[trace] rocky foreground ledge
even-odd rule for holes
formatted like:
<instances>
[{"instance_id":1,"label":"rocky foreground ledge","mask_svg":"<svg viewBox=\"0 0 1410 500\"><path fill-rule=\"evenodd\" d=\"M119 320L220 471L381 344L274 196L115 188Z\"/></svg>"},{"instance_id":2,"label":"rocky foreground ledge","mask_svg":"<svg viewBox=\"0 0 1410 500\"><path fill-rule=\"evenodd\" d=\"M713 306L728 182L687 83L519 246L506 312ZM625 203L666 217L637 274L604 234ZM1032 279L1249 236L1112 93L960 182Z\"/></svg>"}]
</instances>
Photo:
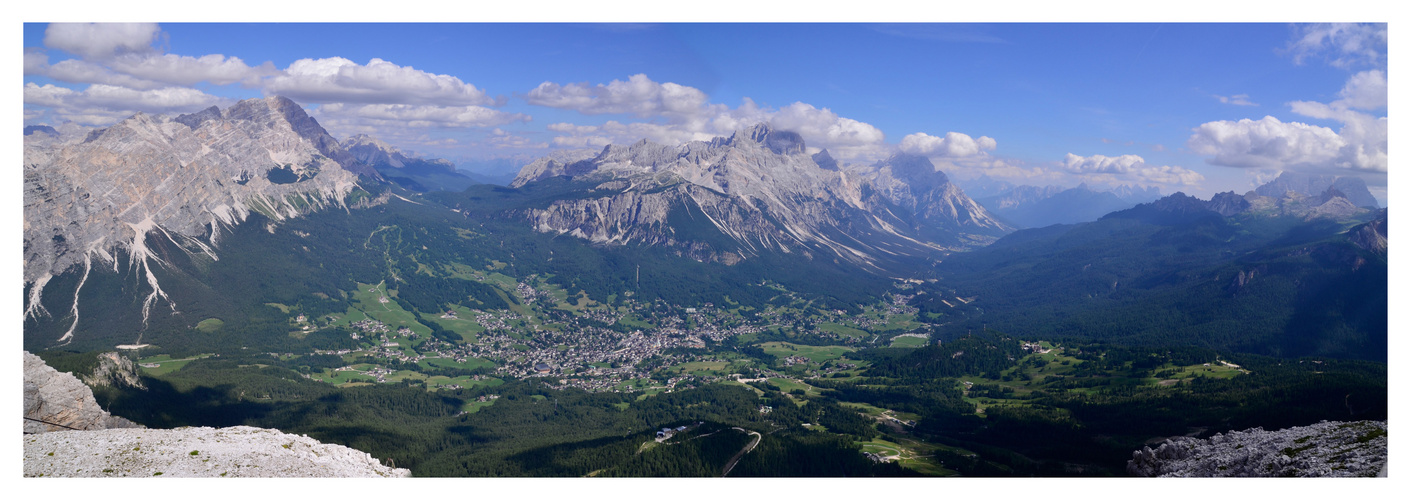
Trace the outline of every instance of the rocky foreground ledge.
<instances>
[{"instance_id":1,"label":"rocky foreground ledge","mask_svg":"<svg viewBox=\"0 0 1410 500\"><path fill-rule=\"evenodd\" d=\"M1324 421L1317 424L1268 432L1260 428L1217 434L1207 439L1180 437L1167 440L1155 449L1148 447L1135 451L1127 466L1128 474L1149 477L1363 477L1384 476L1387 457L1387 430L1385 421L1333 422Z\"/></svg>"},{"instance_id":2,"label":"rocky foreground ledge","mask_svg":"<svg viewBox=\"0 0 1410 500\"><path fill-rule=\"evenodd\" d=\"M306 436L287 434L276 430L242 426L223 428L133 429L51 432L24 436L24 477L407 477L411 476L409 470L384 466L369 454L339 445L322 443Z\"/></svg>"},{"instance_id":3,"label":"rocky foreground ledge","mask_svg":"<svg viewBox=\"0 0 1410 500\"><path fill-rule=\"evenodd\" d=\"M367 453L336 444L326 444L306 436L254 427L147 429L102 410L88 386L69 373L56 371L37 356L24 352L24 451L23 472L28 477L409 477L410 470L384 466ZM124 364L118 355L101 355L98 371L110 379L114 369L132 369L130 361Z\"/></svg>"}]
</instances>

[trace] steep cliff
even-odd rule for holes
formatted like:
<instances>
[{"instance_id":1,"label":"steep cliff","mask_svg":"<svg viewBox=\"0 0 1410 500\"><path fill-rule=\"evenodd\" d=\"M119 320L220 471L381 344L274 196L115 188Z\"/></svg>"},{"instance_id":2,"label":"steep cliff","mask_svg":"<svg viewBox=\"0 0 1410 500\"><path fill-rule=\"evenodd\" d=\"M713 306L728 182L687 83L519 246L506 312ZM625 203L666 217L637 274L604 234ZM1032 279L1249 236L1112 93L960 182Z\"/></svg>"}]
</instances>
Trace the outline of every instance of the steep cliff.
<instances>
[{"instance_id":1,"label":"steep cliff","mask_svg":"<svg viewBox=\"0 0 1410 500\"><path fill-rule=\"evenodd\" d=\"M24 432L28 434L70 429L85 430L137 427L137 425L123 418L110 415L98 404L89 388L71 374L58 371L49 366L40 358L28 352L24 352L24 403Z\"/></svg>"}]
</instances>

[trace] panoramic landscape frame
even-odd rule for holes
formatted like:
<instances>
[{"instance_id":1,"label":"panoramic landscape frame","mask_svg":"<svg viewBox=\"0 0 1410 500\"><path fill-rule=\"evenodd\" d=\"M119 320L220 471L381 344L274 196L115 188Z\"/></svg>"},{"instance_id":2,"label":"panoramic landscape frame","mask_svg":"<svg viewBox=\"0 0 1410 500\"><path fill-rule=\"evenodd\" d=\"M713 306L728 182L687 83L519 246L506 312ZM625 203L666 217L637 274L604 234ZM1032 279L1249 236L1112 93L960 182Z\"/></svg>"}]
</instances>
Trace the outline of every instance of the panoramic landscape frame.
<instances>
[{"instance_id":1,"label":"panoramic landscape frame","mask_svg":"<svg viewBox=\"0 0 1410 500\"><path fill-rule=\"evenodd\" d=\"M964 154L964 152L974 151L980 156L987 156L989 151L995 151L995 147L990 145L996 143L995 139L989 138L985 135L973 134L975 135L963 134L960 132L952 132L957 135L951 135L947 134L942 138L937 131L935 135L927 134L924 132L916 132L916 134L908 135L896 146L903 150L908 147L908 143L905 139L913 139L909 142L909 147L913 152L920 151L942 151L941 155L935 155L935 158L944 158L950 162L950 166L954 166L959 169L963 164L959 159L975 159L968 156L960 156L960 158L949 158L950 152L959 152L959 154ZM695 90L696 93L700 91L694 87L685 87L681 90L681 86L671 82L661 83L655 82L647 77L644 79L638 79L634 76L621 80L615 80L607 85L599 85L595 87L589 86L572 87L570 83L564 83L564 85L545 86L541 85L533 88L539 90L547 89L542 94L541 99L547 103L559 103L564 99L571 100L573 90L580 90L592 99L602 99L603 96L612 97L613 95L611 91L613 85L618 85L619 82L623 85L633 85L633 83L646 83L646 87L656 86L659 92L666 89L666 92L684 92L689 98L691 90ZM1175 169L1170 166L1147 166L1144 160L1140 155L1133 163L1128 163L1122 166L1120 162L1107 162L1107 165L1100 165L1111 156L1101 156L1101 158L1096 157L1101 155L1085 156L1080 156L1069 154L1062 165L1079 171L1084 168L1096 170L1097 173L1111 173L1109 172L1104 172L1100 169L1106 169L1119 170L1124 167L1129 172L1145 172L1142 169L1152 168L1158 170L1163 170L1163 173L1175 173L1176 179L1181 175L1185 175L1190 172L1195 172L1194 176L1199 174L1195 170L1180 168L1177 165ZM778 141L792 141L792 138L782 134L777 134L772 130L760 130L758 135L761 140L756 143L765 146L776 154L781 154L773 149L784 149L784 152L788 152L788 145L778 146ZM1248 104L1241 104L1241 101L1248 101L1246 94L1234 94L1234 96L1220 96L1220 94L1215 94L1215 96L1207 96L1208 98L1221 104L1230 104L1230 106L1248 106ZM862 151L868 142L859 142L859 144L851 144L853 143L844 141L832 147L840 149L838 151L847 151L841 148L852 148L853 151L846 152L846 155L857 155L851 158L863 158L866 152ZM802 104L802 106L793 106L789 108L779 107L776 116L781 115L785 118L789 118L788 111L795 111L799 110L806 111L815 111L820 109L823 111L829 111L831 108L824 108L810 104ZM611 111L597 111L593 106L603 106L611 108L612 101L610 99L594 101L594 103L609 103L607 104L587 104L588 107L582 108L578 108L577 113L592 115L595 113L606 113L611 114ZM734 258L729 254L742 255L737 252L732 252L726 251L724 252L715 252L715 255L691 255L691 258L713 258L713 262L724 262ZM839 327L830 327L828 334L837 335L841 335L846 334L847 330L843 330L843 328L852 328L857 331L863 331L853 327L861 324L854 324L850 327L844 324L835 324ZM400 183L392 182L393 184L404 189L410 189L414 193L416 189L412 189L414 182L417 186L426 187L421 179L409 179L411 183ZM669 107L679 103L667 103L664 100L661 104L653 104L653 106L660 106L665 111L651 111L651 113L674 113L674 108ZM825 144L831 137L825 137L819 142L810 141L807 134L798 135L805 141L793 141L796 142L802 142L802 144ZM206 323L203 322L192 326L198 331L202 328L202 323L207 330L219 330L220 326L213 323ZM295 173L289 173L289 179L288 185L294 185L305 180L301 175L295 175ZM860 123L858 121L847 118L837 117L833 114L833 119L837 122L834 124L849 124ZM272 174L268 176L269 185L284 185L280 182L275 177L283 178ZM464 97L470 90L474 90L473 86L469 91L462 86L460 96L455 96L455 99L471 99L471 97ZM963 244L964 240L959 242L950 242L950 250L964 248ZM361 283L361 285L367 285L365 292L371 292L376 289L376 283ZM819 153L806 148L816 148L816 146L802 146L810 157ZM888 165L892 172L901 172L901 165L896 165L893 162L893 165ZM1294 208L1288 208L1280 206L1279 210L1291 211L1301 210L1312 207ZM1350 82L1345 88L1344 86L1345 97L1351 97L1351 93L1348 89L1352 89ZM73 296L78 297L78 294L83 290L83 285L78 285L78 289L73 290ZM470 106L465 106L465 108L477 107L482 108L489 108L490 111L495 109L491 107L482 107L477 104L470 104ZM858 262L862 265L878 266L878 262ZM594 89L606 89L606 94L594 94ZM806 394L817 388L810 386L801 390ZM581 130L581 128L557 127L564 131L571 130ZM575 127L602 127L602 125L575 125ZM147 311L142 311L142 321L147 321ZM63 323L58 329L60 332L65 327L69 327L69 323ZM1331 104L1325 103L1310 103L1313 104L1321 104L1330 107L1336 102L1333 100ZM974 241L975 238L983 238L983 234L976 237L971 237L965 241ZM465 340L465 335L458 331L454 333L461 336L461 341ZM1086 166L1083 162L1096 162L1097 165ZM621 141L621 145L631 144L636 141ZM415 325L407 325L407 330L416 330ZM778 132L791 132L777 126L773 128L778 128ZM408 311L420 311L414 306L411 308L404 308ZM956 301L961 301L958 299L970 299L970 297L965 297L955 296ZM550 92L550 90L554 90L554 86L561 91L556 94ZM715 137L728 137L733 134L719 134ZM782 341L780 345L767 345L765 346L779 346L791 343ZM731 113L737 113L739 107L734 110L725 109ZM811 158L819 165L822 165L822 162L815 158ZM324 120L319 123L333 123L333 120ZM74 325L79 324L78 317L71 323ZM868 128L872 126L865 123L861 123L856 127L860 129L860 125L867 125ZM981 325L980 330L986 330L987 324ZM392 194L400 199L406 200L399 194ZM410 68L410 66L398 66L399 69L403 69ZM434 329L423 324L422 327L428 330ZM389 300L385 300L380 303L385 304L392 303ZM76 305L73 308L76 317L78 309ZM1234 281L1239 283L1239 280L1246 280L1244 276ZM278 169L273 169L268 172L282 172ZM1364 73L1358 72L1353 76L1362 76ZM138 341L135 341L134 344L141 344L140 337L138 337ZM537 371L537 364L529 367ZM1239 270L1240 276L1244 275L1245 270ZM361 66L360 63L353 62L353 66ZM426 332L413 332L413 334L426 334ZM398 104L398 106L410 106L410 104ZM636 111L626 111L627 114L636 113ZM501 118L501 120L513 120L513 118ZM529 96L533 96L533 90L530 89ZM1346 110L1355 110L1355 107L1349 107ZM451 315L449 311L444 311L445 315ZM935 163L932 158L932 165L939 165L939 163ZM1194 141L1194 135L1191 135L1190 141ZM258 207L254 209L255 213L259 213ZM561 101L553 101L555 96ZM508 113L512 115L509 111L501 111L501 113ZM1359 111L1349 111L1349 113L1359 113ZM734 132L748 127L740 127ZM1072 156L1077 156L1076 161L1073 161ZM940 166L940 170L945 170L945 166ZM181 245L173 239L173 244ZM295 322L298 323L303 323L303 319ZM1342 199L1350 199L1346 196L1342 196ZM809 358L805 356L811 363L813 358ZM843 156L843 161L846 161L847 156ZM153 365L155 364L148 361L148 365ZM629 106L625 110L633 110ZM277 211L279 207L271 207ZM522 300L522 297L514 296L518 299ZM704 106L707 108L713 106L713 102L710 106ZM914 180L914 177L912 177L906 180ZM154 365L161 365L161 362L158 362ZM116 259L114 259L114 266L116 266ZM1111 289L1118 289L1115 285ZM764 342L760 345L768 344L768 342ZM792 358L792 356L785 356L785 358ZM568 92L564 92L564 89L568 89ZM216 109L218 110L224 107L222 106ZM1107 144L1107 141L1103 141L1103 144ZM1118 156L1118 158L1124 158L1124 156ZM745 260L750 256L744 256ZM389 299L386 296L381 299ZM367 66L373 65L369 62ZM551 108L558 108L551 106L547 106ZM1349 106L1352 104L1343 103ZM808 115L806 112L801 115ZM539 97L534 97L534 99L539 99ZM1248 272L1250 276L1253 272ZM577 304L582 304L580 300ZM283 313L288 313L288 311L283 311ZM1315 194L1324 194L1322 193L1312 193ZM155 284L153 293L155 293ZM27 326L27 332L30 331ZM915 339L920 337L911 337ZM293 168L288 171L292 172ZM547 173L551 173L550 169ZM979 240L983 243L983 239ZM529 289L533 289L532 285ZM144 297L148 295L144 293ZM160 307L162 303L158 303ZM174 306L171 310L175 310ZM766 350L763 354L767 354ZM676 87L671 87L672 84ZM479 100L479 97L474 98ZM622 114L622 111L617 112ZM1297 114L1297 111L1292 112ZM1331 131L1331 128L1326 129ZM996 160L1001 162L1001 159ZM447 318L442 319L447 321ZM893 338L893 345L895 343ZM1370 195L1374 198L1373 194ZM48 69L52 71L53 69ZM626 106L626 104L621 105ZM27 97L28 100L28 92Z\"/></svg>"}]
</instances>

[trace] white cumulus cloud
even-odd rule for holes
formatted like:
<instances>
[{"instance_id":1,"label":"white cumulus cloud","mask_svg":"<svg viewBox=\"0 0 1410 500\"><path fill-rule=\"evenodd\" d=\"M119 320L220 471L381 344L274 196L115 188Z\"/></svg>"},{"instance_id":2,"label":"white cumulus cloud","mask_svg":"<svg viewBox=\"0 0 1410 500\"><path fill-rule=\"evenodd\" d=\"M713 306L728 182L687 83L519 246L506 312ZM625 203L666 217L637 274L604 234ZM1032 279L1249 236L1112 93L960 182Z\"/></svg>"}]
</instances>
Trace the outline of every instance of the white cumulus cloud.
<instances>
[{"instance_id":1,"label":"white cumulus cloud","mask_svg":"<svg viewBox=\"0 0 1410 500\"><path fill-rule=\"evenodd\" d=\"M115 71L139 78L179 85L191 85L201 82L208 82L215 85L224 85L236 83L254 84L262 77L275 75L279 72L270 61L258 66L249 66L239 58L215 54L196 57L172 54L150 55L129 54L116 57L106 63Z\"/></svg>"},{"instance_id":2,"label":"white cumulus cloud","mask_svg":"<svg viewBox=\"0 0 1410 500\"><path fill-rule=\"evenodd\" d=\"M317 103L407 104L450 106L489 105L495 102L482 91L454 76L431 73L373 58L365 66L340 57L318 59L301 59L294 62L281 74L264 81L264 93L271 95L282 95L300 102Z\"/></svg>"},{"instance_id":3,"label":"white cumulus cloud","mask_svg":"<svg viewBox=\"0 0 1410 500\"><path fill-rule=\"evenodd\" d=\"M698 115L708 110L708 96L698 89L669 82L660 83L650 80L644 73L630 76L627 81L614 80L606 84L571 83L564 85L546 81L525 94L525 99L531 104L562 109L570 109L586 114L633 114L640 117L663 116L687 116Z\"/></svg>"},{"instance_id":4,"label":"white cumulus cloud","mask_svg":"<svg viewBox=\"0 0 1410 500\"><path fill-rule=\"evenodd\" d=\"M930 156L940 156L952 158L961 158L979 155L984 151L996 149L997 144L995 140L986 136L982 136L976 139L966 134L957 132L947 132L944 138L922 133L915 133L905 136L899 144L899 148L902 152Z\"/></svg>"},{"instance_id":5,"label":"white cumulus cloud","mask_svg":"<svg viewBox=\"0 0 1410 500\"><path fill-rule=\"evenodd\" d=\"M824 147L843 155L884 145L885 135L881 130L867 123L839 116L828 108L818 108L802 102L796 102L781 109L770 117L769 122L776 129L796 131L812 146Z\"/></svg>"},{"instance_id":6,"label":"white cumulus cloud","mask_svg":"<svg viewBox=\"0 0 1410 500\"><path fill-rule=\"evenodd\" d=\"M1385 72L1379 70L1371 70L1358 73L1350 78L1339 93L1340 99L1331 104L1336 107L1355 108L1366 110L1376 110L1387 106L1388 98L1388 85Z\"/></svg>"},{"instance_id":7,"label":"white cumulus cloud","mask_svg":"<svg viewBox=\"0 0 1410 500\"><path fill-rule=\"evenodd\" d=\"M1196 153L1212 157L1206 160L1210 164L1234 167L1267 169L1271 168L1280 169L1302 165L1312 165L1328 162L1345 143L1332 129L1298 122L1283 122L1272 116L1266 116L1259 120L1244 119L1236 121L1223 121L1207 122L1196 127L1186 145Z\"/></svg>"},{"instance_id":8,"label":"white cumulus cloud","mask_svg":"<svg viewBox=\"0 0 1410 500\"><path fill-rule=\"evenodd\" d=\"M48 84L42 86L29 82L24 88L24 104L49 107L59 118L89 125L107 125L123 119L138 111L154 114L182 113L196 111L213 105L222 104L224 100L192 88L170 87L148 90L139 90L96 83L81 91Z\"/></svg>"},{"instance_id":9,"label":"white cumulus cloud","mask_svg":"<svg viewBox=\"0 0 1410 500\"><path fill-rule=\"evenodd\" d=\"M530 104L577 111L584 114L627 114L653 121L624 123L613 121L591 127L568 124L552 124L548 130L564 134L552 140L555 145L578 147L594 147L611 143L631 143L643 138L656 142L673 144L694 140L707 140L761 123L767 123L776 129L800 133L810 148L825 148L841 160L877 159L889 153L891 147L885 144L885 134L870 124L840 116L831 110L798 101L776 110L762 107L746 97L738 107L710 103L708 95L696 88L668 82L655 82L642 73L623 80L617 80L604 84L572 83L564 85L546 81L523 95Z\"/></svg>"},{"instance_id":10,"label":"white cumulus cloud","mask_svg":"<svg viewBox=\"0 0 1410 500\"><path fill-rule=\"evenodd\" d=\"M1078 174L1093 180L1107 182L1118 181L1129 181L1170 185L1196 185L1205 179L1201 174L1179 166L1160 166L1147 164L1143 158L1137 155L1125 155L1110 157L1098 154L1086 157L1068 153L1061 164L1062 168L1071 173Z\"/></svg>"},{"instance_id":11,"label":"white cumulus cloud","mask_svg":"<svg viewBox=\"0 0 1410 500\"><path fill-rule=\"evenodd\" d=\"M62 50L92 60L106 59L118 54L150 52L160 30L156 23L52 23L47 26L43 42L45 46Z\"/></svg>"},{"instance_id":12,"label":"white cumulus cloud","mask_svg":"<svg viewBox=\"0 0 1410 500\"><path fill-rule=\"evenodd\" d=\"M496 126L514 122L529 122L529 116L517 113L509 113L479 106L442 106L391 104L354 104L334 103L320 106L318 110L320 115L338 118L356 118L383 121L415 127L483 127Z\"/></svg>"},{"instance_id":13,"label":"white cumulus cloud","mask_svg":"<svg viewBox=\"0 0 1410 500\"><path fill-rule=\"evenodd\" d=\"M1388 172L1388 118L1374 116L1353 109L1376 109L1384 107L1387 101L1387 88L1385 74L1379 70L1359 72L1350 78L1339 94L1342 99L1329 103L1298 101L1287 104L1294 113L1316 119L1333 120L1343 123L1340 130L1298 122L1284 122L1270 116L1257 120L1221 121L1204 123L1196 128L1186 144L1193 152L1210 156L1206 161L1211 164L1243 168L1313 170L1323 171L1337 169L1371 172Z\"/></svg>"}]
</instances>

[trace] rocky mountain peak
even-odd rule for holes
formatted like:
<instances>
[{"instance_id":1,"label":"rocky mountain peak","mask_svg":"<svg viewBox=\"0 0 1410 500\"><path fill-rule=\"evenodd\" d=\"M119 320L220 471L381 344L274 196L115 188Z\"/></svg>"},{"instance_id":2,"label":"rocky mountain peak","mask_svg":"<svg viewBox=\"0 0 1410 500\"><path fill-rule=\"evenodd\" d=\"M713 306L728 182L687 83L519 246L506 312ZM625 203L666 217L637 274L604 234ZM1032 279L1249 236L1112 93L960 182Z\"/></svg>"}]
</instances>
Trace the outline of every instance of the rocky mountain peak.
<instances>
[{"instance_id":1,"label":"rocky mountain peak","mask_svg":"<svg viewBox=\"0 0 1410 500\"><path fill-rule=\"evenodd\" d=\"M949 182L946 174L937 170L932 162L925 156L902 153L898 153L876 164L880 168L889 168L894 176L909 183L913 188L930 187Z\"/></svg>"},{"instance_id":2,"label":"rocky mountain peak","mask_svg":"<svg viewBox=\"0 0 1410 500\"><path fill-rule=\"evenodd\" d=\"M1332 188L1336 188L1353 206L1362 207L1379 208L1379 204L1369 191L1364 181L1358 177L1348 176L1314 175L1285 171L1273 180L1260 186L1249 193L1251 195L1264 196L1277 199L1286 197L1290 193L1295 193L1305 197L1318 196Z\"/></svg>"},{"instance_id":3,"label":"rocky mountain peak","mask_svg":"<svg viewBox=\"0 0 1410 500\"><path fill-rule=\"evenodd\" d=\"M1224 216L1229 216L1244 212L1249 209L1251 205L1244 197L1231 191L1218 193L1212 197L1208 204L1208 208Z\"/></svg>"},{"instance_id":4,"label":"rocky mountain peak","mask_svg":"<svg viewBox=\"0 0 1410 500\"><path fill-rule=\"evenodd\" d=\"M675 245L689 248L693 258L734 262L768 250L811 256L818 251L865 266L876 266L878 254L920 254L992 240L1010 228L992 219L982 207L972 201L924 156L899 155L872 168L842 170L828 152L809 155L801 135L760 124L708 141L694 141L673 147L642 140L628 146L609 145L594 157L569 163L544 158L523 168L513 187L555 176L565 176L610 193L596 198L563 200L533 211L533 225L540 231L566 233L602 243L637 242L650 245ZM671 211L706 215L709 222L738 247L722 246L719 238L710 243L678 240L668 222ZM873 249L867 241L896 240L895 248ZM907 219L876 207L895 206L915 215Z\"/></svg>"},{"instance_id":5,"label":"rocky mountain peak","mask_svg":"<svg viewBox=\"0 0 1410 500\"><path fill-rule=\"evenodd\" d=\"M157 301L169 301L149 266L164 264L146 247L149 235L169 239L179 248L216 257L220 232L246 219L255 209L274 219L293 217L305 211L338 204L357 184L360 170L377 174L355 160L294 102L280 96L242 101L218 113L209 109L175 118L139 113L107 128L93 131L85 141L26 145L24 180L24 244L27 317L50 315L41 299L45 284L56 275L81 267L80 289L96 259L117 273L120 249L129 263L127 270L145 277L150 294L143 304L144 319ZM75 300L68 312L77 326L80 310ZM59 341L66 341L73 332L72 328ZM271 176L276 169L285 176Z\"/></svg>"},{"instance_id":6,"label":"rocky mountain peak","mask_svg":"<svg viewBox=\"0 0 1410 500\"><path fill-rule=\"evenodd\" d=\"M827 149L823 149L818 153L811 156L812 160L822 169L830 171L841 171L838 163L830 154Z\"/></svg>"}]
</instances>

